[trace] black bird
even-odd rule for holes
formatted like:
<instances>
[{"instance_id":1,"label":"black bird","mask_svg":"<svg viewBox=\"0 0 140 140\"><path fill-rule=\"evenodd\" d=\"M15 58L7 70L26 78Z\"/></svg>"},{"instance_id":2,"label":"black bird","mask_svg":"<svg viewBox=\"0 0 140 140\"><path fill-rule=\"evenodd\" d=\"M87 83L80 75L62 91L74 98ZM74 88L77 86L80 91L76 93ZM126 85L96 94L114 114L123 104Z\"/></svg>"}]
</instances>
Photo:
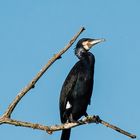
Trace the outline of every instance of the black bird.
<instances>
[{"instance_id":1,"label":"black bird","mask_svg":"<svg viewBox=\"0 0 140 140\"><path fill-rule=\"evenodd\" d=\"M73 67L69 73L62 87L59 103L60 110L60 114L61 122L63 123L76 121L82 117L83 116L88 116L87 112L86 114L87 107L90 103L90 100L92 93L94 78L94 70L95 58L93 54L89 52L89 49L96 44L101 42L105 40L103 39L98 39L82 38L84 39L80 39L77 44L75 50L75 54L79 59L79 60ZM62 131L61 140L69 140L70 136L71 129L66 129Z\"/></svg>"}]
</instances>

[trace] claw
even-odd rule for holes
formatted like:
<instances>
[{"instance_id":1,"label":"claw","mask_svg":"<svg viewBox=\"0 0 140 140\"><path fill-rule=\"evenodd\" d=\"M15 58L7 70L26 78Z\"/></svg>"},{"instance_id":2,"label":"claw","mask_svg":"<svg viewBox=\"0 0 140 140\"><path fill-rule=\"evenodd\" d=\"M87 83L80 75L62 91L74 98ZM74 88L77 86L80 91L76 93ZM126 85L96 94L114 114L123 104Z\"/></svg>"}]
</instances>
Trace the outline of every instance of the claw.
<instances>
[{"instance_id":1,"label":"claw","mask_svg":"<svg viewBox=\"0 0 140 140\"><path fill-rule=\"evenodd\" d=\"M93 119L93 117L91 116L87 116L81 120L85 121L87 123L91 122Z\"/></svg>"},{"instance_id":2,"label":"claw","mask_svg":"<svg viewBox=\"0 0 140 140\"><path fill-rule=\"evenodd\" d=\"M100 117L97 115L95 116L94 114L93 118L96 124L99 124L101 121Z\"/></svg>"}]
</instances>

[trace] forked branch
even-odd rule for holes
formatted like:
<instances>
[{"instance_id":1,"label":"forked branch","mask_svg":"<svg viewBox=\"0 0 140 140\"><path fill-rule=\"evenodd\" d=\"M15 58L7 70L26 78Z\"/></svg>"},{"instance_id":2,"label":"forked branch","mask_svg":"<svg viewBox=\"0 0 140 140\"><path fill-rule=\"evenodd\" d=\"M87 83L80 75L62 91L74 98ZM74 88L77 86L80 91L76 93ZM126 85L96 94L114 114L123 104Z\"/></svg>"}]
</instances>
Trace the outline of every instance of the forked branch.
<instances>
[{"instance_id":1,"label":"forked branch","mask_svg":"<svg viewBox=\"0 0 140 140\"><path fill-rule=\"evenodd\" d=\"M89 116L85 118L76 122L68 123L57 125L47 126L36 123L25 122L21 121L15 120L8 118L2 117L4 118L0 118L0 124L8 124L17 126L26 127L34 129L42 130L48 132L50 134L51 134L56 131L60 131L61 130L75 127L86 124L93 123L100 123L107 127L111 128L112 129L129 137L134 139L135 137L136 139L136 135L134 135L128 132L121 129L120 128L106 122L102 120L97 116Z\"/></svg>"},{"instance_id":2,"label":"forked branch","mask_svg":"<svg viewBox=\"0 0 140 140\"><path fill-rule=\"evenodd\" d=\"M37 74L31 81L28 85L23 88L18 94L9 106L8 108L3 115L4 117L9 118L10 118L11 115L14 109L19 102L26 93L31 89L35 87L35 85L37 82L46 71L57 59L61 58L62 53L63 54L69 49L79 36L85 29L83 26L78 33L74 36L66 46L66 47L52 57L48 62Z\"/></svg>"},{"instance_id":3,"label":"forked branch","mask_svg":"<svg viewBox=\"0 0 140 140\"><path fill-rule=\"evenodd\" d=\"M72 45L79 36L85 29L83 26L78 33L74 36L66 46L65 48L64 48L59 52L52 57L48 62L37 74L31 81L28 85L23 88L18 94L9 106L5 112L0 118L0 125L3 124L8 124L12 125L26 127L41 130L47 131L50 134L55 131L57 131L61 130L75 127L81 125L89 123L100 123L117 131L131 138L136 138L136 135L134 135L123 130L102 120L98 117L96 116L88 117L73 123L67 123L59 125L45 126L40 124L20 121L12 119L11 120L11 115L15 108L18 103L19 103L23 96L25 96L28 91L35 87L35 85L37 82L46 71L57 59L61 58L61 55L65 53Z\"/></svg>"}]
</instances>

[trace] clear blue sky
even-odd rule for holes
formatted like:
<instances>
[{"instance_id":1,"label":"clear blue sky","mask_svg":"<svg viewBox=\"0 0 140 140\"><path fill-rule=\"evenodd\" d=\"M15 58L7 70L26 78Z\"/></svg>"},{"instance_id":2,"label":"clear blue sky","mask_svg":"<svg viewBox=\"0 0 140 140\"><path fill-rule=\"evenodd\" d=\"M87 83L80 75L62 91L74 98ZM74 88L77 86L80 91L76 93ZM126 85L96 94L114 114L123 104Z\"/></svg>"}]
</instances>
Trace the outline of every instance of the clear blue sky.
<instances>
[{"instance_id":1,"label":"clear blue sky","mask_svg":"<svg viewBox=\"0 0 140 140\"><path fill-rule=\"evenodd\" d=\"M119 0L115 1L111 0L73 0L69 1L47 0L0 0L0 86L0 116L2 114L17 94L36 74L44 64L46 64L51 57L66 45L73 35L83 26L87 29L80 37L105 38L107 41L97 46L90 51L95 54L96 60L95 77L94 92L92 98L92 102L88 109L88 114L97 114L104 120L114 124L128 131L140 136L140 125L139 120L140 116L140 112L139 108L140 104L140 85L139 87L140 76L140 0ZM62 56L62 59L57 61L45 74L39 81L34 89L29 92L22 100L13 113L12 118L20 120L27 121L49 125L60 123L58 105L58 101L61 87L66 76L77 60L73 52L74 44L70 50ZM19 140L58 140L60 136L60 131L50 135L41 131L6 125L0 125L0 140ZM90 139L103 140L112 140L119 139L127 140L129 139L125 136L101 125L92 124L74 128L71 135L71 140L79 139L80 140Z\"/></svg>"}]
</instances>

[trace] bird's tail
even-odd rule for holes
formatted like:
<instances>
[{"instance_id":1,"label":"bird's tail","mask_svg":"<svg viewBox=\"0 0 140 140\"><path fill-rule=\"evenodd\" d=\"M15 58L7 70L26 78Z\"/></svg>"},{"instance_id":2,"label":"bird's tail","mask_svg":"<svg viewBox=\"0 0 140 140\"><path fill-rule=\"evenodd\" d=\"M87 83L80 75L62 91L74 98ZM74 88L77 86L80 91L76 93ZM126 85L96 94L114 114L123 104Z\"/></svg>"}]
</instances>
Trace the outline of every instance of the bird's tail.
<instances>
[{"instance_id":1,"label":"bird's tail","mask_svg":"<svg viewBox=\"0 0 140 140\"><path fill-rule=\"evenodd\" d=\"M71 129L64 129L66 130L62 130L61 139L62 140L69 140L70 138Z\"/></svg>"}]
</instances>

